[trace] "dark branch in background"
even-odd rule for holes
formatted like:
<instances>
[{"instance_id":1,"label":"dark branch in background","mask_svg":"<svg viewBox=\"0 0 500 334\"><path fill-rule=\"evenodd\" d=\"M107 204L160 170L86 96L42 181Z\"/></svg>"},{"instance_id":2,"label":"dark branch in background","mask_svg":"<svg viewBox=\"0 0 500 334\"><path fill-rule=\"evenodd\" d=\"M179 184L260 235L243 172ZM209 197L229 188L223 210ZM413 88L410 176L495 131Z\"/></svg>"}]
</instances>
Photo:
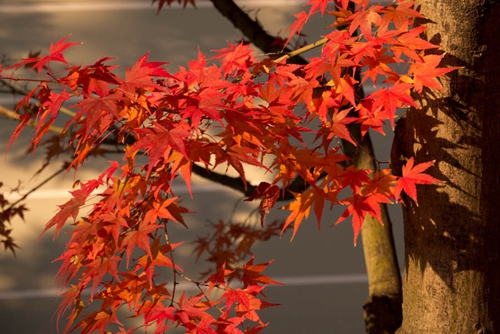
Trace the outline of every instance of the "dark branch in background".
<instances>
[{"instance_id":1,"label":"dark branch in background","mask_svg":"<svg viewBox=\"0 0 500 334\"><path fill-rule=\"evenodd\" d=\"M58 175L66 170L68 165L66 162L61 168L46 179L44 180L36 186L23 195L23 196L13 203L5 210L3 211L8 211L27 198L29 195L37 190L47 183Z\"/></svg>"},{"instance_id":2,"label":"dark branch in background","mask_svg":"<svg viewBox=\"0 0 500 334\"><path fill-rule=\"evenodd\" d=\"M247 183L247 188L245 188L243 180L239 177L232 177L214 172L200 166L193 164L192 171L195 174L211 181L216 182L222 185L229 187L242 193L246 196L251 196L254 192L257 186L252 185ZM301 192L310 186L301 178L295 178L291 183L285 190L289 190L283 194L281 191L278 200L290 200L294 198L294 197L290 191L295 192Z\"/></svg>"},{"instance_id":3,"label":"dark branch in background","mask_svg":"<svg viewBox=\"0 0 500 334\"><path fill-rule=\"evenodd\" d=\"M252 19L237 5L231 0L210 0L218 11L225 17L255 45L265 53L280 53L280 55L291 52L292 50L288 48L282 49L276 43L276 38L267 33L258 22ZM289 59L287 62L302 65L308 64L307 60L299 56L296 56Z\"/></svg>"}]
</instances>

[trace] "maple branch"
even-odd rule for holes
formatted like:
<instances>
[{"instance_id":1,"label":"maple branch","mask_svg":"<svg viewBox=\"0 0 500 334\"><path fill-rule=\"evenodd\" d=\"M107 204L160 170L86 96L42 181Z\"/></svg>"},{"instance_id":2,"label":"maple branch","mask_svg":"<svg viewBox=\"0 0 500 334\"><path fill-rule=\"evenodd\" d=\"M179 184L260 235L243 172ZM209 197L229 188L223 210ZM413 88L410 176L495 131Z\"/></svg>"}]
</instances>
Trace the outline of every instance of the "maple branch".
<instances>
[{"instance_id":1,"label":"maple branch","mask_svg":"<svg viewBox=\"0 0 500 334\"><path fill-rule=\"evenodd\" d=\"M257 21L250 18L248 14L243 11L233 0L210 0L218 11L225 17L255 45L265 53L284 53L289 54L294 51L288 48L282 49L276 43L276 37L273 36L267 33ZM304 65L308 63L305 59L297 55L293 55L289 61L291 63Z\"/></svg>"},{"instance_id":2,"label":"maple branch","mask_svg":"<svg viewBox=\"0 0 500 334\"><path fill-rule=\"evenodd\" d=\"M170 306L173 306L175 298L176 289L177 285L177 273L176 266L174 258L173 251L167 229L167 225L168 224L164 223L164 228L165 238L167 243L170 247L169 251L170 255L170 258L172 262L173 278L173 286L172 295L171 299Z\"/></svg>"},{"instance_id":3,"label":"maple branch","mask_svg":"<svg viewBox=\"0 0 500 334\"><path fill-rule=\"evenodd\" d=\"M238 191L244 194L244 196L251 196L254 192L257 186L250 185L247 180L247 185L246 189L243 180L239 177L232 177L214 172L200 166L193 164L192 169L193 173L206 179L215 182L233 189ZM294 197L290 191L295 192L301 192L306 190L310 185L301 178L295 178L291 183L285 190L284 192L280 192L280 196L277 201L281 201L290 200L294 198Z\"/></svg>"},{"instance_id":4,"label":"maple branch","mask_svg":"<svg viewBox=\"0 0 500 334\"><path fill-rule=\"evenodd\" d=\"M238 177L232 177L208 170L193 163L192 172L195 174L204 178L236 190L244 194L244 196L250 196L255 191L256 187L247 182L247 187L246 189L242 179ZM294 192L301 192L308 188L308 184L300 178L296 178L286 190L290 190ZM19 117L15 112L0 105L0 116L17 121L19 121ZM111 145L120 145L116 138L107 138L102 141L102 144ZM279 201L289 200L294 198L292 194L288 191L284 191L284 195L280 195ZM62 127L53 126L53 125L49 127L49 131L60 135L63 131ZM29 120L28 125L32 127L37 127L38 122L34 120ZM131 145L136 141L131 137L126 137L131 139L125 143ZM34 191L35 190L29 192L26 196ZM54 174L50 179L55 176Z\"/></svg>"},{"instance_id":5,"label":"maple branch","mask_svg":"<svg viewBox=\"0 0 500 334\"><path fill-rule=\"evenodd\" d=\"M7 118L12 120L19 121L19 117L17 113L12 110L0 105L0 116ZM52 125L48 128L49 131L57 134L61 134L63 131L63 129L64 128ZM31 120L26 124L32 127L36 127L39 123L35 120Z\"/></svg>"},{"instance_id":6,"label":"maple branch","mask_svg":"<svg viewBox=\"0 0 500 334\"><path fill-rule=\"evenodd\" d=\"M67 169L67 164L65 163L61 168L46 179L44 180L36 186L23 195L23 196L13 203L5 210L3 211L7 211L11 209L24 200L31 194L40 188L58 175Z\"/></svg>"},{"instance_id":7,"label":"maple branch","mask_svg":"<svg viewBox=\"0 0 500 334\"><path fill-rule=\"evenodd\" d=\"M317 41L300 48L289 52L278 58L273 61L277 62L277 63L285 59L288 59L296 57L301 54L311 50L317 47L325 45L328 41L328 38L324 38Z\"/></svg>"},{"instance_id":8,"label":"maple branch","mask_svg":"<svg viewBox=\"0 0 500 334\"><path fill-rule=\"evenodd\" d=\"M0 79L0 84L1 84L5 86L10 90L8 92L14 95L18 94L19 95L25 96L29 94L29 90L24 90L18 87L14 84L8 81L9 80ZM68 115L68 116L73 117L77 114L65 107L61 106L60 109L61 112ZM6 115L2 113L0 113L0 115L5 116L8 118L13 119L11 115L18 115L14 112L12 111L8 113L10 114L10 115ZM30 81L32 80L24 79L18 79L16 80L23 81ZM0 93L7 93L7 91L0 91ZM31 97L31 99L36 99L36 97ZM5 109L4 107L0 106L1 107Z\"/></svg>"}]
</instances>

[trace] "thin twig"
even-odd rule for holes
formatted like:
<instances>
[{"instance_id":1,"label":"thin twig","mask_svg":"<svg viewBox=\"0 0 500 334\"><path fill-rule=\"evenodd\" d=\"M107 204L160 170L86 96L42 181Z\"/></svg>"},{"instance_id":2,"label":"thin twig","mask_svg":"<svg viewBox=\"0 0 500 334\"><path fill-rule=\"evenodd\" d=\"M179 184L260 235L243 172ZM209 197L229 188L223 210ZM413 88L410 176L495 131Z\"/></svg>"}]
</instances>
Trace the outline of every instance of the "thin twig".
<instances>
[{"instance_id":1,"label":"thin twig","mask_svg":"<svg viewBox=\"0 0 500 334\"><path fill-rule=\"evenodd\" d=\"M2 116L8 119L19 121L19 117L17 113L16 113L12 110L0 105L0 116ZM63 129L64 128L52 125L48 127L48 131L53 133L60 134L63 132ZM39 123L35 120L31 120L26 124L32 127L37 127Z\"/></svg>"},{"instance_id":2,"label":"thin twig","mask_svg":"<svg viewBox=\"0 0 500 334\"><path fill-rule=\"evenodd\" d=\"M321 46L325 45L328 41L328 38L324 38L322 39L295 50L287 53L284 55L274 60L274 62L278 63L285 59L289 59L309 51Z\"/></svg>"},{"instance_id":3,"label":"thin twig","mask_svg":"<svg viewBox=\"0 0 500 334\"><path fill-rule=\"evenodd\" d=\"M36 186L29 191L25 194L19 199L10 205L7 210L9 210L19 203L26 199L29 195L40 188L48 182L67 169L67 165L65 163L62 168L61 168L53 174Z\"/></svg>"}]
</instances>

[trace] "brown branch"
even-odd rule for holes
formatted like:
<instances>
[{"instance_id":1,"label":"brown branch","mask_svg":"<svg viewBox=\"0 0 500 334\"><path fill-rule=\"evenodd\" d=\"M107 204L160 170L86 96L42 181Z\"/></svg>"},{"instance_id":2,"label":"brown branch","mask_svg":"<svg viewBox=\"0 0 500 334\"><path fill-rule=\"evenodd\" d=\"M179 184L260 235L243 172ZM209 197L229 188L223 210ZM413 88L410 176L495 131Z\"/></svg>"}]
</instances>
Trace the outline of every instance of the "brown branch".
<instances>
[{"instance_id":1,"label":"brown branch","mask_svg":"<svg viewBox=\"0 0 500 334\"><path fill-rule=\"evenodd\" d=\"M0 106L0 117L4 117L4 118L12 120L19 121L19 116L16 112L1 105ZM63 132L63 128L57 126L51 125L48 129L49 131L57 134L61 134ZM36 127L38 123L38 122L34 120L29 120L31 121L28 121L27 125L34 127Z\"/></svg>"},{"instance_id":2,"label":"brown branch","mask_svg":"<svg viewBox=\"0 0 500 334\"><path fill-rule=\"evenodd\" d=\"M317 41L310 44L304 46L296 50L291 51L276 59L275 58L275 62L279 63L281 61L285 59L292 59L303 53L307 52L316 48L324 45L328 42L328 38L324 38L322 39Z\"/></svg>"},{"instance_id":3,"label":"brown branch","mask_svg":"<svg viewBox=\"0 0 500 334\"><path fill-rule=\"evenodd\" d=\"M251 196L257 187L248 183L246 188L243 180L239 177L232 177L214 172L193 163L192 172L195 174L209 180L238 191L244 194L244 196ZM294 197L290 191L298 193L303 191L310 186L301 178L296 178L291 182L290 186L286 188L284 192L280 192L280 196L277 201L292 200Z\"/></svg>"}]
</instances>

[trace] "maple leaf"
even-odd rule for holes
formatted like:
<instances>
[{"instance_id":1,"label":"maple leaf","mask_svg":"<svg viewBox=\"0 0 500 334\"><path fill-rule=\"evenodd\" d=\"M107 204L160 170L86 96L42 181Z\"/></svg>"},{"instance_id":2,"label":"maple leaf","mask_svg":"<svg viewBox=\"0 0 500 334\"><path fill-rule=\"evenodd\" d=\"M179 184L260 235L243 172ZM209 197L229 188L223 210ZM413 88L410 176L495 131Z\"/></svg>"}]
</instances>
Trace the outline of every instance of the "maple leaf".
<instances>
[{"instance_id":1,"label":"maple leaf","mask_svg":"<svg viewBox=\"0 0 500 334\"><path fill-rule=\"evenodd\" d=\"M39 237L39 240L46 231L55 225L56 227L53 238L55 240L58 236L62 228L66 222L71 216L75 222L77 216L79 212L80 207L84 205L87 198L94 189L93 187L87 187L85 184L81 186L81 189L70 191L72 198L64 204L59 206L59 210L57 214L47 223L44 229Z\"/></svg>"},{"instance_id":2,"label":"maple leaf","mask_svg":"<svg viewBox=\"0 0 500 334\"><path fill-rule=\"evenodd\" d=\"M283 227L282 232L293 222L294 224L293 229L293 233L291 239L292 241L303 219L307 219L309 215L311 207L315 206L314 207L318 225L318 228L320 225L324 203L324 197L315 189L307 189L301 193L297 193L291 192L295 196L295 200L289 204L283 207L282 209L290 210L292 211L286 221Z\"/></svg>"},{"instance_id":3,"label":"maple leaf","mask_svg":"<svg viewBox=\"0 0 500 334\"><path fill-rule=\"evenodd\" d=\"M70 35L54 43L56 44L51 43L49 50L49 54L40 58L32 57L25 59L21 62L19 62L8 67L6 69L14 68L18 68L29 64L33 64L32 69L36 68L39 76L44 68L48 68L49 63L52 61L60 62L69 65L64 56L62 52L71 47L75 45L84 44L80 42L66 42Z\"/></svg>"},{"instance_id":4,"label":"maple leaf","mask_svg":"<svg viewBox=\"0 0 500 334\"><path fill-rule=\"evenodd\" d=\"M82 290L79 286L75 285L72 285L61 294L64 298L60 303L57 310L57 319L58 321L56 325L57 329L58 332L59 330L59 320L64 313L73 305L78 305L80 298Z\"/></svg>"},{"instance_id":5,"label":"maple leaf","mask_svg":"<svg viewBox=\"0 0 500 334\"><path fill-rule=\"evenodd\" d=\"M399 61L401 60L401 54L403 53L415 61L421 61L422 58L420 54L417 53L418 50L423 50L437 48L439 47L421 38L420 35L426 30L426 26L420 26L411 29L410 31L399 36L397 38L399 45L394 45L391 49L395 55L396 60Z\"/></svg>"},{"instance_id":6,"label":"maple leaf","mask_svg":"<svg viewBox=\"0 0 500 334\"><path fill-rule=\"evenodd\" d=\"M93 333L97 331L100 334L110 333L106 331L106 330L110 323L115 323L120 325L124 325L117 319L116 310L112 310L106 311L93 312L85 316L85 317L77 326L73 331L80 327L82 328L80 333Z\"/></svg>"},{"instance_id":7,"label":"maple leaf","mask_svg":"<svg viewBox=\"0 0 500 334\"><path fill-rule=\"evenodd\" d=\"M397 3L387 6L380 11L384 14L380 22L380 26L378 28L378 34L382 34L387 31L390 24L393 23L397 31L407 31L409 26L413 23L413 18L423 18L424 16L420 14L420 13L413 9L414 3L413 1L406 1Z\"/></svg>"},{"instance_id":8,"label":"maple leaf","mask_svg":"<svg viewBox=\"0 0 500 334\"><path fill-rule=\"evenodd\" d=\"M243 289L238 288L238 289L229 290L223 295L221 299L226 299L226 310L221 317L226 319L233 305L238 317L243 317L260 324L264 325L256 312L257 310L278 305L276 304L269 303L255 297L259 294L261 294L265 286L258 286L254 285Z\"/></svg>"},{"instance_id":9,"label":"maple leaf","mask_svg":"<svg viewBox=\"0 0 500 334\"><path fill-rule=\"evenodd\" d=\"M189 325L192 319L200 319L198 320L206 319L210 321L210 323L214 323L215 319L210 315L203 310L204 304L198 302L206 296L203 294L191 297L187 299L184 291L178 301L179 309L175 313L175 317L179 319L184 325Z\"/></svg>"},{"instance_id":10,"label":"maple leaf","mask_svg":"<svg viewBox=\"0 0 500 334\"><path fill-rule=\"evenodd\" d=\"M261 216L261 225L263 228L265 218L271 209L275 204L279 196L280 189L277 185L272 185L266 182L261 182L257 187L254 192L249 198L245 199L245 201L252 201L255 199L260 198L261 200L259 207L259 212Z\"/></svg>"},{"instance_id":11,"label":"maple leaf","mask_svg":"<svg viewBox=\"0 0 500 334\"><path fill-rule=\"evenodd\" d=\"M163 333L171 327L166 326L164 323L169 320L173 322L175 320L174 315L176 308L172 306L165 307L162 302L158 302L145 316L146 329L147 331L147 325L153 322L157 322L156 323L155 333Z\"/></svg>"},{"instance_id":12,"label":"maple leaf","mask_svg":"<svg viewBox=\"0 0 500 334\"><path fill-rule=\"evenodd\" d=\"M120 88L125 92L134 97L137 88L154 88L161 89L161 87L153 81L153 77L169 77L168 71L161 67L168 63L164 62L148 62L149 52L139 58L135 65L131 68L126 70L125 80L121 83Z\"/></svg>"},{"instance_id":13,"label":"maple leaf","mask_svg":"<svg viewBox=\"0 0 500 334\"><path fill-rule=\"evenodd\" d=\"M146 214L143 220L149 224L155 224L158 218L171 219L177 221L170 211L168 207L172 204L176 204L178 197L170 197L170 198L163 200L160 202L156 201L152 203L152 208L146 212Z\"/></svg>"},{"instance_id":14,"label":"maple leaf","mask_svg":"<svg viewBox=\"0 0 500 334\"><path fill-rule=\"evenodd\" d=\"M137 263L137 267L142 267L149 281L149 285L152 286L153 284L152 280L155 272L155 267L158 266L171 267L177 270L182 271L182 270L179 266L175 265L172 261L166 254L170 252L174 249L182 244L182 242L177 243L173 244L166 244L160 245L160 238L155 238L150 246L150 252L151 256L146 254L138 259Z\"/></svg>"},{"instance_id":15,"label":"maple leaf","mask_svg":"<svg viewBox=\"0 0 500 334\"><path fill-rule=\"evenodd\" d=\"M226 288L227 286L226 281L226 277L230 275L235 271L233 270L226 269L226 262L224 262L221 266L217 268L217 272L208 277L205 282L210 284L209 285L209 295L215 286Z\"/></svg>"},{"instance_id":16,"label":"maple leaf","mask_svg":"<svg viewBox=\"0 0 500 334\"><path fill-rule=\"evenodd\" d=\"M264 263L254 265L253 263L255 256L255 254L242 268L243 275L241 279L244 285L244 288L251 286L254 286L260 284L270 284L283 285L283 283L275 281L270 278L266 276L261 274L261 273L267 266L271 264L274 260Z\"/></svg>"},{"instance_id":17,"label":"maple leaf","mask_svg":"<svg viewBox=\"0 0 500 334\"><path fill-rule=\"evenodd\" d=\"M376 91L369 95L366 100L372 99L374 102L372 106L372 110L377 110L381 105L385 113L388 117L391 125L394 130L395 122L397 108L401 108L409 105L410 106L417 107L413 99L410 94L411 84L403 83L397 83L387 88L383 88Z\"/></svg>"},{"instance_id":18,"label":"maple leaf","mask_svg":"<svg viewBox=\"0 0 500 334\"><path fill-rule=\"evenodd\" d=\"M114 74L110 72L119 67L116 65L104 65L105 62L115 59L111 57L103 57L98 60L92 65L81 68L79 67L73 67L65 78L62 78L60 82L67 85L78 95L80 94L77 89L80 84L82 87L82 92L87 95L94 93L101 97L109 94L110 84L119 85L119 78Z\"/></svg>"},{"instance_id":19,"label":"maple leaf","mask_svg":"<svg viewBox=\"0 0 500 334\"><path fill-rule=\"evenodd\" d=\"M139 150L146 149L149 156L149 162L146 177L147 179L153 169L162 158L168 160L171 150L174 149L181 153L187 160L190 160L186 149L185 140L193 135L187 130L189 127L185 122L178 123L178 126L168 129L157 122L154 122L151 128L139 129L135 131L143 136L134 144L127 154L129 157Z\"/></svg>"},{"instance_id":20,"label":"maple leaf","mask_svg":"<svg viewBox=\"0 0 500 334\"><path fill-rule=\"evenodd\" d=\"M313 14L319 9L319 11L321 14L322 15L325 13L327 5L332 2L330 1L332 0L309 0L304 6L310 5L311 7L309 11L309 16Z\"/></svg>"},{"instance_id":21,"label":"maple leaf","mask_svg":"<svg viewBox=\"0 0 500 334\"><path fill-rule=\"evenodd\" d=\"M356 194L343 200L342 203L348 203L349 205L339 218L332 226L337 225L348 217L352 215L352 223L354 234L354 246L356 246L358 236L365 218L367 214L369 214L378 220L382 224L380 207L380 203L391 203L391 201L385 196L381 194L374 194L367 196L363 196Z\"/></svg>"},{"instance_id":22,"label":"maple leaf","mask_svg":"<svg viewBox=\"0 0 500 334\"><path fill-rule=\"evenodd\" d=\"M398 178L392 174L390 167L385 169L375 171L372 179L365 185L361 191L361 194L366 196L375 193L379 193L385 196L389 197L393 196L394 190L394 186Z\"/></svg>"},{"instance_id":23,"label":"maple leaf","mask_svg":"<svg viewBox=\"0 0 500 334\"><path fill-rule=\"evenodd\" d=\"M290 27L286 29L286 31L290 31L290 34L288 38L285 43L285 45L287 45L293 37L301 32L304 25L308 19L310 15L308 14L304 11L300 12L302 13L296 14L295 13L296 20Z\"/></svg>"},{"instance_id":24,"label":"maple leaf","mask_svg":"<svg viewBox=\"0 0 500 334\"><path fill-rule=\"evenodd\" d=\"M436 78L461 67L456 67L438 68L439 65L444 55L427 55L422 57L422 62L414 62L410 67L408 71L409 74L413 74L413 82L415 90L419 93L421 93L424 87L437 89L438 91L443 89L441 85Z\"/></svg>"},{"instance_id":25,"label":"maple leaf","mask_svg":"<svg viewBox=\"0 0 500 334\"><path fill-rule=\"evenodd\" d=\"M52 120L56 118L62 105L65 101L69 100L70 96L66 91L65 88L60 94L50 91L50 94L48 98L41 104L51 113L49 114L52 116ZM42 122L46 119L44 117L40 117L39 122Z\"/></svg>"},{"instance_id":26,"label":"maple leaf","mask_svg":"<svg viewBox=\"0 0 500 334\"><path fill-rule=\"evenodd\" d=\"M117 281L121 281L118 275L118 265L122 258L122 257L117 255L113 255L109 257L98 257L87 264L86 266L88 270L85 275L92 279L91 296L94 296L94 292L98 285L102 283L102 280L107 273L111 274Z\"/></svg>"},{"instance_id":27,"label":"maple leaf","mask_svg":"<svg viewBox=\"0 0 500 334\"><path fill-rule=\"evenodd\" d=\"M347 19L352 21L349 28L349 33L351 36L358 27L359 27L363 36L369 41L372 37L372 24L378 25L381 19L381 15L376 12L381 10L384 7L376 5L377 6L372 6L366 10L356 12Z\"/></svg>"},{"instance_id":28,"label":"maple leaf","mask_svg":"<svg viewBox=\"0 0 500 334\"><path fill-rule=\"evenodd\" d=\"M67 124L64 130L65 132L72 123L83 118L82 123L85 125L79 130L83 132L84 138L88 137L93 130L95 125L98 124L105 114L113 115L118 118L119 116L117 112L117 103L124 97L119 93L113 93L113 94L101 97L97 97L93 95L86 95L83 100L74 105L70 106L70 108L75 108L79 110L69 123Z\"/></svg>"},{"instance_id":29,"label":"maple leaf","mask_svg":"<svg viewBox=\"0 0 500 334\"><path fill-rule=\"evenodd\" d=\"M357 119L353 117L347 117L350 111L349 108L341 111L337 110L333 113L332 118L331 127L330 125L330 130L333 134L339 138L346 140L350 142L355 146L357 146L356 142L352 138L348 128L347 128L346 124L350 124Z\"/></svg>"},{"instance_id":30,"label":"maple leaf","mask_svg":"<svg viewBox=\"0 0 500 334\"><path fill-rule=\"evenodd\" d=\"M252 55L252 50L249 45L242 42L237 45L227 42L228 46L227 48L216 50L218 54L213 57L215 59L222 58L222 68L225 73L231 73L233 69L239 70L248 71L249 66L255 62L255 59Z\"/></svg>"},{"instance_id":31,"label":"maple leaf","mask_svg":"<svg viewBox=\"0 0 500 334\"><path fill-rule=\"evenodd\" d=\"M109 233L113 236L116 246L118 243L119 237L122 231L122 228L126 229L130 228L125 218L115 213L104 213L99 217L105 222L109 223L102 227Z\"/></svg>"},{"instance_id":32,"label":"maple leaf","mask_svg":"<svg viewBox=\"0 0 500 334\"><path fill-rule=\"evenodd\" d=\"M402 190L413 199L416 205L418 206L416 184L433 184L440 183L441 181L427 174L421 173L433 165L434 161L427 162L418 164L414 166L414 159L412 156L408 161L406 165L402 169L402 177L400 177L396 183L394 191L395 200L399 202L401 199L400 195Z\"/></svg>"},{"instance_id":33,"label":"maple leaf","mask_svg":"<svg viewBox=\"0 0 500 334\"><path fill-rule=\"evenodd\" d=\"M162 227L158 225L150 225L146 222L142 221L139 225L138 229L135 231L131 231L127 232L122 242L122 246L127 246L126 250L127 262L126 266L128 267L130 259L132 252L135 248L137 246L144 250L148 254L151 259L153 259L149 237L152 232Z\"/></svg>"}]
</instances>

